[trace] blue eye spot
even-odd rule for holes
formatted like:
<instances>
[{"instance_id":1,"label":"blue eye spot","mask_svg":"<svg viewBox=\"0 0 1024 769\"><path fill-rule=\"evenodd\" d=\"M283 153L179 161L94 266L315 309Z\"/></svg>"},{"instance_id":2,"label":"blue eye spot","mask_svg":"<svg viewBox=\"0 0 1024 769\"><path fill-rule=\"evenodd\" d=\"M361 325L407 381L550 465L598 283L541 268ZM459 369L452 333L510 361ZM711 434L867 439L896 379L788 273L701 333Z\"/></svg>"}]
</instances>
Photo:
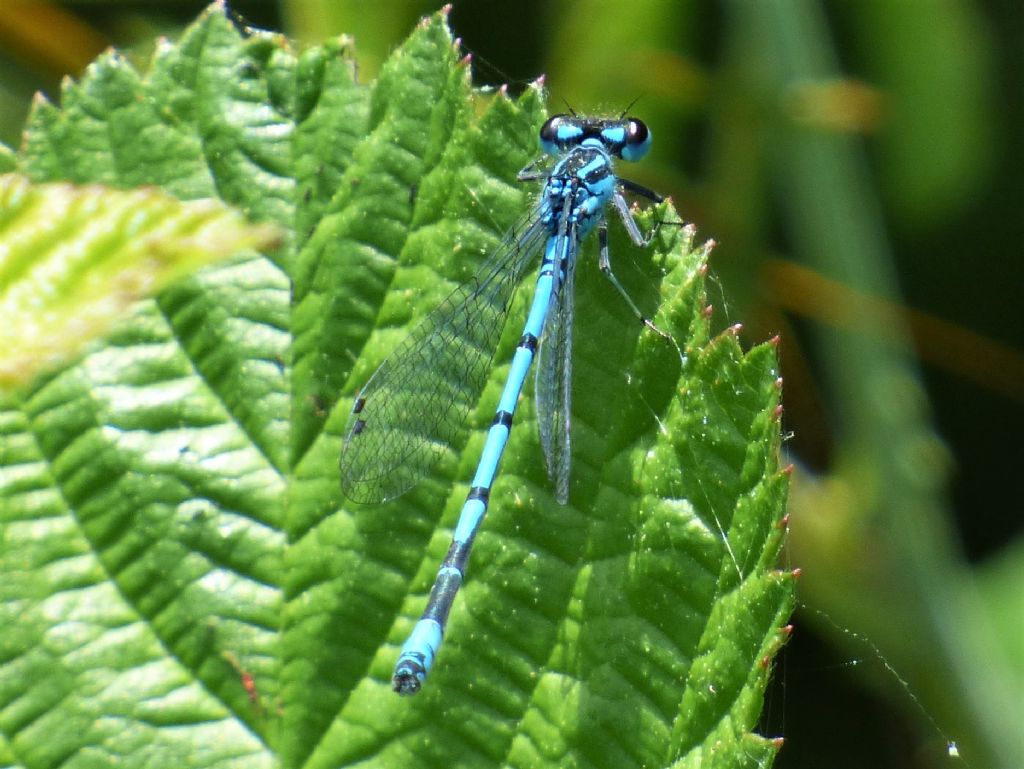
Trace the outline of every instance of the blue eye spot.
<instances>
[{"instance_id":1,"label":"blue eye spot","mask_svg":"<svg viewBox=\"0 0 1024 769\"><path fill-rule=\"evenodd\" d=\"M626 140L626 131L624 127L620 125L605 128L601 132L601 137L606 145L617 146L621 146Z\"/></svg>"}]
</instances>

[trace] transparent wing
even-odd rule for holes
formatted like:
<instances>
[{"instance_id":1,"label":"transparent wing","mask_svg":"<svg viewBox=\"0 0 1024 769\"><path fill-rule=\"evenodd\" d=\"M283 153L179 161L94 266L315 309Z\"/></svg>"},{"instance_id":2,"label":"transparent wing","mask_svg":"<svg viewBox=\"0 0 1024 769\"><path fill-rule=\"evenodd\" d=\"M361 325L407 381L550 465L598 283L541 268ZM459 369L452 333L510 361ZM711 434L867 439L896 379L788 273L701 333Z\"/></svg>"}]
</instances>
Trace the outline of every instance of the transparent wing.
<instances>
[{"instance_id":1,"label":"transparent wing","mask_svg":"<svg viewBox=\"0 0 1024 769\"><path fill-rule=\"evenodd\" d=\"M535 384L539 435L549 477L554 483L556 500L563 505L567 502L571 469L570 437L571 417L572 345L574 311L574 285L577 245L574 231L567 235L572 239L565 270L565 279L555 298L555 305L549 315L540 345Z\"/></svg>"},{"instance_id":2,"label":"transparent wing","mask_svg":"<svg viewBox=\"0 0 1024 769\"><path fill-rule=\"evenodd\" d=\"M470 281L458 288L416 326L382 364L359 393L348 422L340 463L342 488L347 497L358 502L378 502L398 496L413 486L434 464L446 448L453 443L482 392L516 287L546 236L540 206L518 222Z\"/></svg>"}]
</instances>

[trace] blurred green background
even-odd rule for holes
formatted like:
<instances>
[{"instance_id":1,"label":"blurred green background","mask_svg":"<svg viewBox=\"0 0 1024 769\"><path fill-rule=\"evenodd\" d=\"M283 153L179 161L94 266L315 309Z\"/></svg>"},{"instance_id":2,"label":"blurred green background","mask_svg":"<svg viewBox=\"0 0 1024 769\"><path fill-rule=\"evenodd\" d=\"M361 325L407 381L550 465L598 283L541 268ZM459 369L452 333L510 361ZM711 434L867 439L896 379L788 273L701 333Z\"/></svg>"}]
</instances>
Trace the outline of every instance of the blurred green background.
<instances>
[{"instance_id":1,"label":"blurred green background","mask_svg":"<svg viewBox=\"0 0 1024 769\"><path fill-rule=\"evenodd\" d=\"M819 0L476 2L456 2L450 22L473 59L478 84L522 86L545 72L552 110L621 112L627 105L650 125L656 138L652 157L628 172L631 178L672 196L682 216L720 244L711 261L720 291L713 299L719 325L743 322L748 343L780 334L788 451L795 466L787 565L803 570L793 640L781 656L760 731L786 737L778 767L1020 767L1024 765L1024 508L1019 486L1024 426L1024 140L1024 10L1018 0ZM0 140L15 148L35 91L59 101L60 78L76 75L109 44L126 51L142 69L158 35L173 36L205 6L205 2L82 0L56 3L4 0L0 6ZM362 79L370 80L389 51L435 3L392 0L238 0L229 5L248 24L283 31L299 45L342 32L355 36Z\"/></svg>"}]
</instances>

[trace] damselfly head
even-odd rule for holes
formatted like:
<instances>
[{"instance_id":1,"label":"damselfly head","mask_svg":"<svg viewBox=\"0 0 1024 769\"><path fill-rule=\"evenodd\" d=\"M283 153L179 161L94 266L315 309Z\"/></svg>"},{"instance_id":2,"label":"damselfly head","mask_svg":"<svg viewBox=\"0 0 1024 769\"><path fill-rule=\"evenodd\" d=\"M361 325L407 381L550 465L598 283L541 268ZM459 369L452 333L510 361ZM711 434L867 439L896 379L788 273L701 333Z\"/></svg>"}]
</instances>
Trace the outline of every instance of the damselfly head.
<instances>
[{"instance_id":1,"label":"damselfly head","mask_svg":"<svg viewBox=\"0 0 1024 769\"><path fill-rule=\"evenodd\" d=\"M651 133L644 122L634 117L608 118L593 118L560 113L548 119L541 128L539 133L541 150L549 154L559 155L575 147L589 143L601 145L610 155L629 161L640 160L650 149Z\"/></svg>"}]
</instances>

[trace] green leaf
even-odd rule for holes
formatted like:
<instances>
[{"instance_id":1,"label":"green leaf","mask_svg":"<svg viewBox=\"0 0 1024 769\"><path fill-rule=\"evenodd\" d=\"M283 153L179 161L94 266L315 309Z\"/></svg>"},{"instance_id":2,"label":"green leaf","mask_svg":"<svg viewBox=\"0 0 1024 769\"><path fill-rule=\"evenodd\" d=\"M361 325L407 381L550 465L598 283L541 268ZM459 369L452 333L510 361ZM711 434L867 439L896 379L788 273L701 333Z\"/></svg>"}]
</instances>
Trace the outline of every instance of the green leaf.
<instances>
[{"instance_id":1,"label":"green leaf","mask_svg":"<svg viewBox=\"0 0 1024 769\"><path fill-rule=\"evenodd\" d=\"M0 748L28 769L84 760L98 766L545 766L768 766L778 745L752 733L792 599L792 577L776 570L788 476L779 469L778 385L773 344L742 353L733 331L711 337L704 288L707 253L667 204L638 217L646 229L664 221L652 248L636 249L613 221L612 259L627 290L679 344L644 330L597 268L594 244L583 249L577 279L573 422L574 478L568 506L556 504L539 455L532 402L525 396L443 648L423 693L411 700L390 692L391 666L419 611L448 542L524 316L528 287L515 299L490 380L463 436L424 482L400 499L375 507L352 507L341 496L337 463L352 395L414 322L469 275L536 194L514 178L533 157L544 104L536 86L517 99L475 93L441 13L419 25L369 87L356 82L348 42L329 43L296 57L276 35L236 31L216 4L175 45L161 44L145 77L109 54L63 92L61 109L37 102L18 167L38 181L68 177L124 187L155 183L183 200L217 194L255 219L290 228L283 250L206 269L143 303L82 361L0 399L0 737Z\"/></svg>"},{"instance_id":2,"label":"green leaf","mask_svg":"<svg viewBox=\"0 0 1024 769\"><path fill-rule=\"evenodd\" d=\"M16 167L16 157L14 151L0 142L0 173L7 173L14 170Z\"/></svg>"},{"instance_id":3,"label":"green leaf","mask_svg":"<svg viewBox=\"0 0 1024 769\"><path fill-rule=\"evenodd\" d=\"M239 214L214 199L183 203L151 186L123 192L95 185L77 187L66 183L32 185L28 178L11 174L0 176L0 316L6 321L0 332L0 388L26 383L43 367L68 359L89 340L105 332L137 299L154 293L182 274L246 248L273 248L278 238L275 229L267 226L247 226Z\"/></svg>"}]
</instances>

